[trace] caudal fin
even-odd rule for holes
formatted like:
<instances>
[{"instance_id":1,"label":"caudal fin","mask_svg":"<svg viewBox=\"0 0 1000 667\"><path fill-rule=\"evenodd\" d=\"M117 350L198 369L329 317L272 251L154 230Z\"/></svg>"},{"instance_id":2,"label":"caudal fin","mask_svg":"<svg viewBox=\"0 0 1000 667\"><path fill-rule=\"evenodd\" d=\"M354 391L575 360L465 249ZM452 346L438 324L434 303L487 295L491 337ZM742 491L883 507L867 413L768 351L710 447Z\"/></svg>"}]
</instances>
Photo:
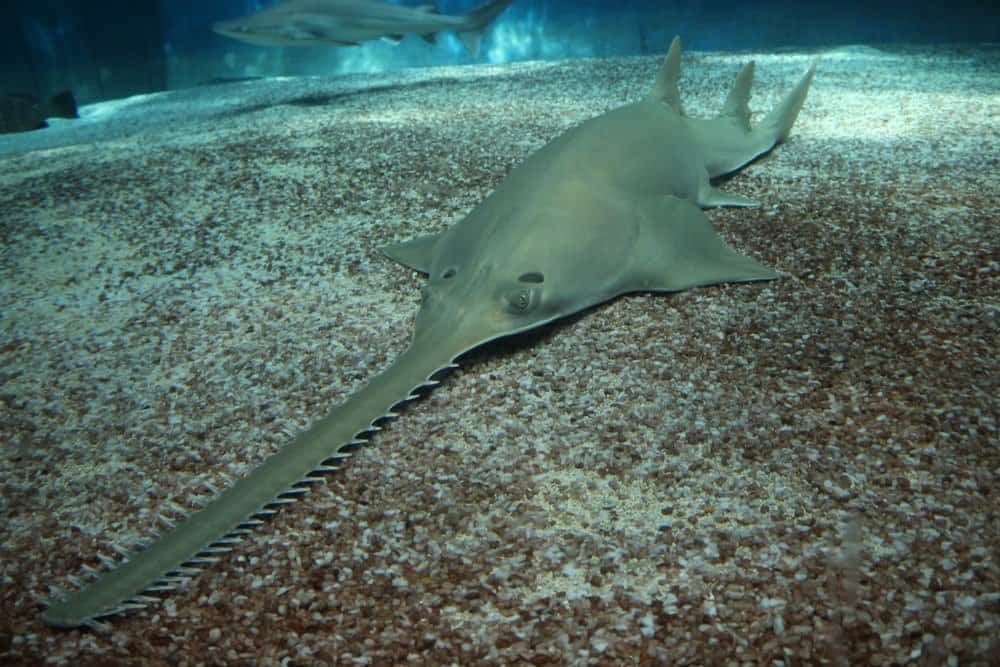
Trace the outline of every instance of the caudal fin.
<instances>
[{"instance_id":1,"label":"caudal fin","mask_svg":"<svg viewBox=\"0 0 1000 667\"><path fill-rule=\"evenodd\" d=\"M474 57L478 57L480 50L481 42L484 29L489 24L510 5L513 0L489 0L489 1L463 15L467 25L457 33L466 49Z\"/></svg>"},{"instance_id":2,"label":"caudal fin","mask_svg":"<svg viewBox=\"0 0 1000 667\"><path fill-rule=\"evenodd\" d=\"M49 100L46 111L46 117L70 118L72 119L79 118L76 101L71 91L65 90L55 95Z\"/></svg>"},{"instance_id":3,"label":"caudal fin","mask_svg":"<svg viewBox=\"0 0 1000 667\"><path fill-rule=\"evenodd\" d=\"M675 37L660 68L649 98L665 105L683 118L697 140L704 164L710 178L732 172L768 151L787 138L803 105L815 73L815 64L811 66L805 75L777 106L772 109L757 126L751 128L749 102L755 67L753 62L747 63L739 73L718 117L711 119L690 118L684 112L678 88L678 80L680 76L681 50L679 38ZM728 205L752 205L748 200L707 188L699 197L699 203L705 206Z\"/></svg>"},{"instance_id":4,"label":"caudal fin","mask_svg":"<svg viewBox=\"0 0 1000 667\"><path fill-rule=\"evenodd\" d=\"M815 72L815 65L811 66L807 72L794 88L753 128L750 124L749 98L754 74L754 65L751 61L741 70L727 98L720 115L715 119L700 121L692 121L698 128L704 145L706 167L711 178L734 171L761 155L766 153L787 139L805 100Z\"/></svg>"},{"instance_id":5,"label":"caudal fin","mask_svg":"<svg viewBox=\"0 0 1000 667\"><path fill-rule=\"evenodd\" d=\"M758 126L753 129L753 133L760 133L769 140L772 146L782 142L787 138L803 105L815 73L816 66L813 64L802 79L785 97L780 103L771 110Z\"/></svg>"}]
</instances>

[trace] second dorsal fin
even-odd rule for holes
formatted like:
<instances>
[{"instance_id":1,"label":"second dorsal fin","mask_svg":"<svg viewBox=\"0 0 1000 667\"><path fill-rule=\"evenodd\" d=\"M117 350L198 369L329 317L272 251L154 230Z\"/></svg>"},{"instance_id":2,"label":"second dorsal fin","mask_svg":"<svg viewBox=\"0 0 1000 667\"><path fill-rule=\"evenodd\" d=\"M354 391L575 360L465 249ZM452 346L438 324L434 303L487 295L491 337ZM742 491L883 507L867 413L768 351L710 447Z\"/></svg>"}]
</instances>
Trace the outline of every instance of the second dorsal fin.
<instances>
[{"instance_id":1,"label":"second dorsal fin","mask_svg":"<svg viewBox=\"0 0 1000 667\"><path fill-rule=\"evenodd\" d=\"M748 104L753 80L755 66L753 60L745 65L738 75L728 95L722 110L720 117L733 119L742 130L750 131L750 112Z\"/></svg>"}]
</instances>

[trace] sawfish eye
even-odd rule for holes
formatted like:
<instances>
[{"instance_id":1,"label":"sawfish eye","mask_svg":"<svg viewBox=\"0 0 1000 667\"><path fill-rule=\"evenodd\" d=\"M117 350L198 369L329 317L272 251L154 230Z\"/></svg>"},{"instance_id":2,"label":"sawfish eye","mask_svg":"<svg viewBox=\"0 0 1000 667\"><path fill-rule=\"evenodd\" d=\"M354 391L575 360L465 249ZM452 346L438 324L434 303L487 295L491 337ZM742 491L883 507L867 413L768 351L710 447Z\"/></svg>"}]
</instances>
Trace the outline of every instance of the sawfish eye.
<instances>
[{"instance_id":1,"label":"sawfish eye","mask_svg":"<svg viewBox=\"0 0 1000 667\"><path fill-rule=\"evenodd\" d=\"M529 289L523 288L508 292L505 297L509 311L517 314L527 312L532 305L532 295Z\"/></svg>"},{"instance_id":2,"label":"sawfish eye","mask_svg":"<svg viewBox=\"0 0 1000 667\"><path fill-rule=\"evenodd\" d=\"M544 277L542 273L538 272L528 272L521 275L518 279L520 282L541 284L544 280Z\"/></svg>"},{"instance_id":3,"label":"sawfish eye","mask_svg":"<svg viewBox=\"0 0 1000 667\"><path fill-rule=\"evenodd\" d=\"M449 279L453 277L457 274L457 270L453 267L448 267L450 268L445 269L441 276L442 279Z\"/></svg>"}]
</instances>

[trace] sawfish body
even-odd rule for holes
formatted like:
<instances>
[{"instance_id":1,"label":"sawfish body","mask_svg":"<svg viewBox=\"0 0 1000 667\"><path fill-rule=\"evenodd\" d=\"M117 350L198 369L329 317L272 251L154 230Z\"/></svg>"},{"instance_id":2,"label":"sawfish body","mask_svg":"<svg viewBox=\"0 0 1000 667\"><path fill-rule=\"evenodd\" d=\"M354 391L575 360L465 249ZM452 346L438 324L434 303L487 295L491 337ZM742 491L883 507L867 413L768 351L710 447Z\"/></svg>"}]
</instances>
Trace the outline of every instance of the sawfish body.
<instances>
[{"instance_id":1,"label":"sawfish body","mask_svg":"<svg viewBox=\"0 0 1000 667\"><path fill-rule=\"evenodd\" d=\"M214 32L247 43L263 46L355 46L366 41L381 39L396 44L409 34L416 34L433 43L439 31L455 31L468 51L475 57L479 54L483 31L513 0L490 0L464 14L450 15L437 13L433 4L410 7L374 0L285 0L249 16L218 22L211 27Z\"/></svg>"},{"instance_id":2,"label":"sawfish body","mask_svg":"<svg viewBox=\"0 0 1000 667\"><path fill-rule=\"evenodd\" d=\"M442 233L389 246L387 255L428 276L411 344L384 372L241 480L151 544L48 608L43 619L56 626L98 625L97 620L157 601L147 594L171 590L232 547L281 504L294 501L366 439L397 405L417 397L413 391L436 383L433 377L465 352L491 340L534 328L626 293L638 291L676 291L713 283L765 280L777 277L773 271L728 247L713 229L701 208L716 205L753 205L749 200L714 189L709 179L742 166L786 138L807 94L813 70L752 130L749 125L748 102L753 64L742 70L718 119L696 120L683 114L677 88L680 56L679 41L675 38L651 93L645 99L604 114L562 134L524 161L464 220Z\"/></svg>"}]
</instances>

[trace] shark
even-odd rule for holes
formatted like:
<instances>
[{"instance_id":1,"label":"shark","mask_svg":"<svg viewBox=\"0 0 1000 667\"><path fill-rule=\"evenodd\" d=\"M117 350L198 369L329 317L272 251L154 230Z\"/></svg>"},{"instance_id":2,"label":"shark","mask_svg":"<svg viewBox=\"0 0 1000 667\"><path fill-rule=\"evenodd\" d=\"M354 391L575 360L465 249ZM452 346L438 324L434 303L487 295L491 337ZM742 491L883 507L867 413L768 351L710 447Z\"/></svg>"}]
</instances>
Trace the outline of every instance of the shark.
<instances>
[{"instance_id":1,"label":"shark","mask_svg":"<svg viewBox=\"0 0 1000 667\"><path fill-rule=\"evenodd\" d=\"M505 177L493 192L456 224L440 232L392 244L383 251L390 258L427 276L410 343L380 374L242 478L175 523L149 545L132 551L118 546L123 558L102 558L111 569L90 569L91 581L77 580L79 590L49 602L42 619L54 627L104 626L102 619L152 604L233 549L283 505L298 500L362 446L404 405L439 384L465 353L494 340L534 329L629 293L671 293L714 284L772 280L777 272L731 247L717 234L703 209L719 206L751 206L753 200L717 189L712 180L739 169L786 140L802 107L815 72L815 63L777 105L752 128L748 103L754 70L752 61L740 71L719 116L707 120L685 114L679 92L680 40L675 38L647 96L573 127L533 153Z\"/></svg>"},{"instance_id":2,"label":"shark","mask_svg":"<svg viewBox=\"0 0 1000 667\"><path fill-rule=\"evenodd\" d=\"M472 57L478 57L483 31L513 0L491 0L461 15L437 14L434 5L421 5L413 8L372 0L286 0L249 16L215 23L211 28L216 33L251 44L269 46L354 46L366 41L381 39L396 44L407 34L416 34L432 44L440 31L455 31Z\"/></svg>"},{"instance_id":3,"label":"shark","mask_svg":"<svg viewBox=\"0 0 1000 667\"><path fill-rule=\"evenodd\" d=\"M45 102L33 95L19 94L0 95L0 134L31 131L48 127L47 118L58 118L75 119L79 118L76 100L71 91L66 90L58 93Z\"/></svg>"}]
</instances>

